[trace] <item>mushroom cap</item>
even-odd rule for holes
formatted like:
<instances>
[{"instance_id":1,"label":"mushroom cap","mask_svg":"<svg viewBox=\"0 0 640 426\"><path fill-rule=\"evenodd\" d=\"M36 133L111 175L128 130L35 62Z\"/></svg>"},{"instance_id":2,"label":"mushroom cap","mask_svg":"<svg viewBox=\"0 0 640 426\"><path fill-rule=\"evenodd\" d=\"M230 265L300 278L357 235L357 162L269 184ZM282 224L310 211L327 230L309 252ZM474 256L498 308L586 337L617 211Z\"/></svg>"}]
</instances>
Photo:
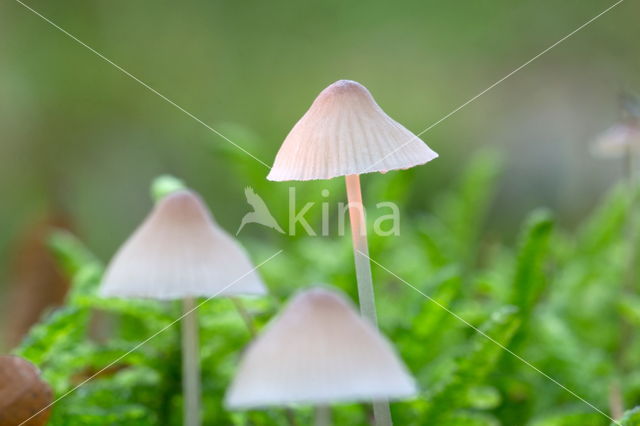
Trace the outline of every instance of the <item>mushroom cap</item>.
<instances>
[{"instance_id":1,"label":"mushroom cap","mask_svg":"<svg viewBox=\"0 0 640 426\"><path fill-rule=\"evenodd\" d=\"M292 129L283 143L276 157L275 162L267 178L274 181L328 179L333 177L410 168L434 160L438 155L413 133L389 117L378 105L368 90L362 85L354 81L341 80L332 84L322 91L305 114Z\"/></svg>"},{"instance_id":2,"label":"mushroom cap","mask_svg":"<svg viewBox=\"0 0 640 426\"><path fill-rule=\"evenodd\" d=\"M118 251L106 270L100 290L101 295L131 298L173 299L202 296L207 297L240 294L266 294L266 289L241 245L216 224L203 202L193 191L179 190L167 196L158 202L147 218Z\"/></svg>"},{"instance_id":3,"label":"mushroom cap","mask_svg":"<svg viewBox=\"0 0 640 426\"><path fill-rule=\"evenodd\" d=\"M640 151L640 128L632 123L619 123L611 127L605 131L599 136L591 147L591 151L594 156L602 158L619 158L624 156L629 150L635 152Z\"/></svg>"},{"instance_id":4,"label":"mushroom cap","mask_svg":"<svg viewBox=\"0 0 640 426\"><path fill-rule=\"evenodd\" d=\"M315 288L298 294L247 350L241 361L239 369L226 396L226 406L235 409L243 409L299 403L315 404L409 398L417 393L415 383L390 343L369 323L360 317L341 294L321 288Z\"/></svg>"},{"instance_id":5,"label":"mushroom cap","mask_svg":"<svg viewBox=\"0 0 640 426\"><path fill-rule=\"evenodd\" d=\"M53 393L48 384L41 379L38 369L32 364L23 358L10 356L0 356L0 425L17 425L31 418L27 424L33 426L45 425L50 415L50 405L53 400Z\"/></svg>"}]
</instances>

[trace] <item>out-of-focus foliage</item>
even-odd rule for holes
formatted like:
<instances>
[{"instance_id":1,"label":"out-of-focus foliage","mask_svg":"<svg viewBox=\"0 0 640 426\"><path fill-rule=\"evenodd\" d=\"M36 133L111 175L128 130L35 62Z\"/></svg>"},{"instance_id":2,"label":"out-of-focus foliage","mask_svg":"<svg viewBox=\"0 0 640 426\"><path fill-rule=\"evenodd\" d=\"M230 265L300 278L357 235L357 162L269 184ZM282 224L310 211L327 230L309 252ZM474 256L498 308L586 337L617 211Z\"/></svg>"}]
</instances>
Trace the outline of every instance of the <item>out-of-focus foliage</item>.
<instances>
[{"instance_id":1,"label":"out-of-focus foliage","mask_svg":"<svg viewBox=\"0 0 640 426\"><path fill-rule=\"evenodd\" d=\"M343 77L365 83L385 111L415 133L440 122L422 136L441 157L417 172L415 190L429 196L458 176L461 164L479 147L495 146L509 157L498 200L500 208L491 218L490 227L511 237L524 212L539 204L549 205L563 222L581 218L618 173L617 162L592 159L587 148L590 139L610 126L618 116L617 93L622 87L638 91L640 62L638 51L640 2L625 1L570 38L447 119L439 120L614 3L601 0L476 1L370 0L366 2L322 1L218 2L195 0L179 6L172 2L115 0L107 2L71 1L62 3L25 0L25 4L270 166L285 135L325 86ZM16 242L38 217L67 213L72 227L104 261L146 208L145 185L162 172L179 175L211 202L219 222L231 229L244 207L242 188L264 179L268 169L15 1L0 3L0 283L0 310L12 283L11 260ZM275 193L279 184L268 187Z\"/></svg>"},{"instance_id":2,"label":"out-of-focus foliage","mask_svg":"<svg viewBox=\"0 0 640 426\"><path fill-rule=\"evenodd\" d=\"M524 221L518 242L512 247L485 236L482 231L501 164L494 155L479 154L454 186L437 197L436 208L422 215L402 216L399 236L371 235L371 257L382 266L373 266L381 329L397 348L420 385L421 393L417 400L391 404L396 425L459 425L606 426L612 421L543 375L537 368L610 416L614 409L630 409L640 403L640 341L632 330L640 325L640 301L630 268L637 256L638 230L632 224L638 209L632 205L635 191L624 185L613 188L593 214L570 235L554 223L553 215L545 210L534 211ZM103 266L70 234L55 233L50 243L65 269L73 278L73 288L65 306L46 317L15 352L38 364L61 400L54 406L52 425L180 425L181 405L179 327L173 326L155 335L180 315L177 304L100 298L95 294ZM331 283L356 298L350 238L334 235L339 218L332 214L330 236L287 236L268 230L245 242L258 263L283 248L283 253L260 268L272 295L244 301L259 330L276 313L282 303L297 290L316 282ZM223 409L222 400L241 353L252 337L232 303L225 299L212 299L199 309L205 424L270 425L288 424L283 410L232 413ZM371 224L381 213L376 204L382 200L420 208L423 198L413 185L413 171L362 178ZM365 404L334 407L335 424L366 424L371 412ZM314 191L328 187L338 202L343 182L310 183L305 192L298 192L298 204L313 200ZM268 193L257 181L255 190L265 198L277 218L282 218L287 193ZM294 407L297 424L310 424L313 413L309 407ZM320 230L319 204L306 217L314 229ZM628 411L621 424L639 425L637 411ZM614 389L621 393L621 406L615 407Z\"/></svg>"},{"instance_id":3,"label":"out-of-focus foliage","mask_svg":"<svg viewBox=\"0 0 640 426\"><path fill-rule=\"evenodd\" d=\"M619 422L624 426L639 426L640 424L640 407L637 407L637 408L630 410L624 414L623 418Z\"/></svg>"}]
</instances>

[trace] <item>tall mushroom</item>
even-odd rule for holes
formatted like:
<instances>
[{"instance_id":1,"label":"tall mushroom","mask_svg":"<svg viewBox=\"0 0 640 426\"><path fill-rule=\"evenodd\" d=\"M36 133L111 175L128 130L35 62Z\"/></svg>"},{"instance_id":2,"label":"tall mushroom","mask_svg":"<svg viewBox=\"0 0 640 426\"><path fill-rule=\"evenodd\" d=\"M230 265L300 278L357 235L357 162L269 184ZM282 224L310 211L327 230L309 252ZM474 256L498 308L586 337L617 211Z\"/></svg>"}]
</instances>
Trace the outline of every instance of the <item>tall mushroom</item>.
<instances>
[{"instance_id":1,"label":"tall mushroom","mask_svg":"<svg viewBox=\"0 0 640 426\"><path fill-rule=\"evenodd\" d=\"M340 176L345 176L358 288L360 311L372 324L377 325L377 318L368 249L366 219L361 195L360 174L410 168L435 159L438 155L410 131L389 117L377 104L368 90L362 85L354 81L340 80L330 85L320 93L309 109L288 134L277 155L267 179L275 181L331 179ZM373 406L378 425L391 424L388 405L381 402Z\"/></svg>"},{"instance_id":2,"label":"tall mushroom","mask_svg":"<svg viewBox=\"0 0 640 426\"><path fill-rule=\"evenodd\" d=\"M415 383L390 343L367 321L358 316L350 304L340 293L323 288L315 288L297 294L251 345L242 358L238 371L226 396L226 406L232 409L246 409L295 404L311 404L317 407L316 424L323 425L330 423L329 404L375 400L400 399L414 397L417 391Z\"/></svg>"},{"instance_id":3,"label":"tall mushroom","mask_svg":"<svg viewBox=\"0 0 640 426\"><path fill-rule=\"evenodd\" d=\"M625 232L629 239L630 245L627 260L627 266L623 279L622 293L634 294L637 272L637 248L635 241L638 234L638 225L635 213L639 200L637 176L637 172L640 149L640 96L630 93L621 93L620 98L621 117L615 124L598 136L591 148L592 154L597 157L622 159L622 172L629 194L629 211L633 213L628 216ZM621 316L619 324L620 341L624 343L633 332L632 325ZM617 397L612 404L612 412L617 419L622 415L624 408L621 400ZM615 379L611 384L612 394L617 395L621 393L619 381ZM626 345L622 343L617 351L619 355L625 351ZM617 355L616 360L625 358Z\"/></svg>"},{"instance_id":4,"label":"tall mushroom","mask_svg":"<svg viewBox=\"0 0 640 426\"><path fill-rule=\"evenodd\" d=\"M241 294L266 294L266 289L243 248L216 223L203 202L193 191L181 189L169 194L160 200L142 224L117 252L106 270L100 290L101 295L106 297L147 298L163 300L182 299L184 316L181 322L182 328L184 412L184 426L196 426L200 424L200 386L198 328L196 313L196 298L226 296Z\"/></svg>"}]
</instances>

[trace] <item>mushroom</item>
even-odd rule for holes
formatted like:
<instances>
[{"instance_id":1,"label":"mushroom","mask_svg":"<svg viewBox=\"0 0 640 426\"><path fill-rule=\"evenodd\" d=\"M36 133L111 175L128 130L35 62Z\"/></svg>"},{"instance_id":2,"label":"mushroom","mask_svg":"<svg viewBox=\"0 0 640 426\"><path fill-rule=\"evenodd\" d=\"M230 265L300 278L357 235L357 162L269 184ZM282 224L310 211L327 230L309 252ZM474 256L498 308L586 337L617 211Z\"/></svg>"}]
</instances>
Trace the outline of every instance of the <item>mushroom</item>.
<instances>
[{"instance_id":1,"label":"mushroom","mask_svg":"<svg viewBox=\"0 0 640 426\"><path fill-rule=\"evenodd\" d=\"M336 291L318 287L300 293L293 298L276 318L270 322L263 333L252 343L243 356L237 373L226 395L225 405L231 409L246 409L295 404L311 404L317 406L317 424L327 424L330 417L326 407L330 404L374 400L403 399L415 396L417 391L415 383L392 346L369 321L362 319L342 294Z\"/></svg>"},{"instance_id":2,"label":"mushroom","mask_svg":"<svg viewBox=\"0 0 640 426\"><path fill-rule=\"evenodd\" d=\"M261 295L267 293L264 285L252 265L244 249L216 223L199 196L190 190L178 189L160 200L142 224L118 251L108 266L101 284L100 292L103 297L146 298L163 300L182 299L184 315L182 319L183 385L185 395L184 414L184 424L188 426L200 425L200 385L197 310L195 298L226 296L241 294Z\"/></svg>"},{"instance_id":3,"label":"mushroom","mask_svg":"<svg viewBox=\"0 0 640 426\"><path fill-rule=\"evenodd\" d=\"M360 174L410 168L435 159L438 155L414 134L388 116L377 104L368 90L356 81L341 80L332 84L322 91L305 114L292 129L281 146L267 179L275 181L329 179L345 175L360 307L362 315L377 326L377 319L368 248L365 212L362 202ZM390 417L388 404L380 402L373 407L378 424L390 424Z\"/></svg>"},{"instance_id":4,"label":"mushroom","mask_svg":"<svg viewBox=\"0 0 640 426\"><path fill-rule=\"evenodd\" d=\"M10 426L19 425L38 426L46 424L50 415L50 409L53 399L53 394L49 385L41 379L38 369L28 361L16 356L6 355L0 357L0 426Z\"/></svg>"},{"instance_id":5,"label":"mushroom","mask_svg":"<svg viewBox=\"0 0 640 426\"><path fill-rule=\"evenodd\" d=\"M619 123L615 124L600 134L593 146L593 154L599 157L620 157L627 154L628 151L636 151L640 150L640 127L637 123L628 122L624 123Z\"/></svg>"},{"instance_id":6,"label":"mushroom","mask_svg":"<svg viewBox=\"0 0 640 426\"><path fill-rule=\"evenodd\" d=\"M326 88L320 93L304 116L299 120L287 136L278 153L268 177L272 181L307 180L323 180L341 176L349 176L378 171L383 172L398 169L405 169L425 163L438 156L414 134L391 118L381 109L367 89L358 82L347 80L339 80Z\"/></svg>"},{"instance_id":7,"label":"mushroom","mask_svg":"<svg viewBox=\"0 0 640 426\"><path fill-rule=\"evenodd\" d=\"M623 162L623 172L627 180L631 180L633 176L634 160L640 150L640 98L630 93L623 93L620 97L621 120L599 135L594 142L591 148L591 152L595 157L604 158L621 158Z\"/></svg>"}]
</instances>

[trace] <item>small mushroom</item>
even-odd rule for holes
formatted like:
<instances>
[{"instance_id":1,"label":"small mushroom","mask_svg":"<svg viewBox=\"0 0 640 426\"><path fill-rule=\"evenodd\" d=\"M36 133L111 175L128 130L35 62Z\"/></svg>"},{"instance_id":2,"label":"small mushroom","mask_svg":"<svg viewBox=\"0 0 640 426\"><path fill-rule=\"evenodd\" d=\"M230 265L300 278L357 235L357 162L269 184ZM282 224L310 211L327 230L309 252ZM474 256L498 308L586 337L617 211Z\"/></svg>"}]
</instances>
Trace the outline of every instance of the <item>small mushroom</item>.
<instances>
[{"instance_id":1,"label":"small mushroom","mask_svg":"<svg viewBox=\"0 0 640 426\"><path fill-rule=\"evenodd\" d=\"M0 357L0 426L14 426L18 425L33 426L40 426L46 424L51 413L50 407L53 400L53 393L48 384L41 379L38 369L32 364L26 360L16 356L6 355Z\"/></svg>"},{"instance_id":2,"label":"small mushroom","mask_svg":"<svg viewBox=\"0 0 640 426\"><path fill-rule=\"evenodd\" d=\"M243 294L266 294L265 287L244 250L237 241L216 224L200 197L190 190L179 190L161 199L143 223L118 251L107 268L100 291L103 296L113 296L127 298L149 298L163 300Z\"/></svg>"},{"instance_id":3,"label":"small mushroom","mask_svg":"<svg viewBox=\"0 0 640 426\"><path fill-rule=\"evenodd\" d=\"M623 163L623 173L626 179L632 181L634 169L637 165L635 163L640 152L640 97L633 94L625 92L620 95L620 120L598 136L591 147L591 152L593 156L600 158L609 158L622 159Z\"/></svg>"},{"instance_id":4,"label":"small mushroom","mask_svg":"<svg viewBox=\"0 0 640 426\"><path fill-rule=\"evenodd\" d=\"M226 396L226 406L231 409L246 409L297 404L312 404L322 408L331 404L363 401L412 398L418 390L413 379L391 345L371 324L360 317L341 293L323 288L314 288L297 294L276 318L272 320L265 330L250 346L242 358L238 371Z\"/></svg>"},{"instance_id":5,"label":"small mushroom","mask_svg":"<svg viewBox=\"0 0 640 426\"><path fill-rule=\"evenodd\" d=\"M632 120L627 120L624 122L615 124L599 135L592 147L592 152L596 157L609 158L621 158L631 152L636 152L640 151L640 124L636 123Z\"/></svg>"},{"instance_id":6,"label":"small mushroom","mask_svg":"<svg viewBox=\"0 0 640 426\"><path fill-rule=\"evenodd\" d=\"M101 295L128 298L149 298L163 300L182 299L184 315L182 319L183 387L185 396L184 413L184 426L200 426L200 385L198 331L195 297L214 297L247 294L261 295L267 293L264 285L244 250L239 243L218 226L202 201L194 192L181 188L161 199L143 223L119 250L107 268L100 290Z\"/></svg>"},{"instance_id":7,"label":"small mushroom","mask_svg":"<svg viewBox=\"0 0 640 426\"><path fill-rule=\"evenodd\" d=\"M275 181L329 179L339 176L345 176L361 314L376 326L377 318L368 247L365 213L361 195L360 174L372 172L385 172L398 169L406 169L435 159L438 155L414 134L388 116L377 104L368 90L356 81L340 80L330 85L319 94L309 109L288 134L277 155L267 179ZM388 405L381 401L373 405L377 425L389 425L391 421Z\"/></svg>"},{"instance_id":8,"label":"small mushroom","mask_svg":"<svg viewBox=\"0 0 640 426\"><path fill-rule=\"evenodd\" d=\"M277 181L330 179L336 177L409 168L435 159L438 155L410 131L387 115L376 102L368 90L362 84L349 80L339 80L323 90L314 101L309 109L290 131L279 150L272 168L268 176L269 180Z\"/></svg>"}]
</instances>

